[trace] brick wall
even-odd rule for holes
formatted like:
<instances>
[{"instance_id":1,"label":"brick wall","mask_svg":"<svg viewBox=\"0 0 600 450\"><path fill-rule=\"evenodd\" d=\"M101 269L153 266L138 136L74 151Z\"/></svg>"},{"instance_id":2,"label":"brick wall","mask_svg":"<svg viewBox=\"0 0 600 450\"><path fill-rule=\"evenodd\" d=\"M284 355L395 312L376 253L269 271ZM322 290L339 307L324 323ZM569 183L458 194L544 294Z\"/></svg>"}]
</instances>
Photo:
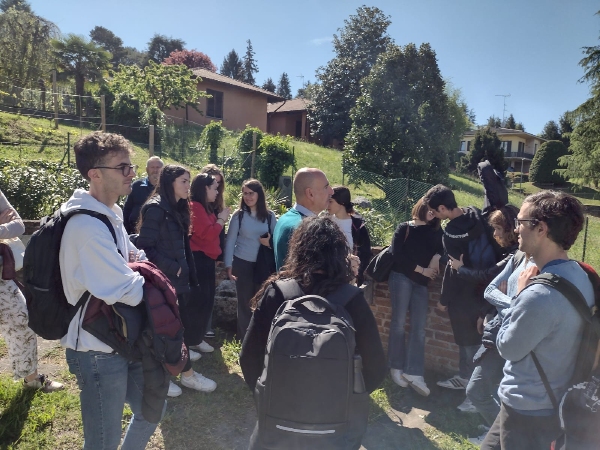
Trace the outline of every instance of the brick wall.
<instances>
[{"instance_id":1,"label":"brick wall","mask_svg":"<svg viewBox=\"0 0 600 450\"><path fill-rule=\"evenodd\" d=\"M453 335L448 316L446 312L439 311L436 307L439 298L441 287L441 276L430 282L428 287L429 297L429 304L426 328L425 363L426 368L445 373L456 372L458 368L458 347L454 342ZM375 283L371 308L377 322L383 345L387 349L392 312L389 291L387 283ZM406 330L408 333L410 318L408 314ZM374 249L374 254L378 253L379 249Z\"/></svg>"}]
</instances>

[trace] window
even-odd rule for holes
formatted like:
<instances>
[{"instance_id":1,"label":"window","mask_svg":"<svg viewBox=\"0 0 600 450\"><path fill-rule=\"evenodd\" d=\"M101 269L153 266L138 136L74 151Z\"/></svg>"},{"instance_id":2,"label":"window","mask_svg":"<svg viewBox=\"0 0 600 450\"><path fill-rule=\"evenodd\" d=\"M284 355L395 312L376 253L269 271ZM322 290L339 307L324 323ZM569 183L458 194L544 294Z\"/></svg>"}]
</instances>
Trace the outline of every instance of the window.
<instances>
[{"instance_id":1,"label":"window","mask_svg":"<svg viewBox=\"0 0 600 450\"><path fill-rule=\"evenodd\" d=\"M510 141L502 141L501 143L501 147L504 151L506 153L510 153L511 151L512 142Z\"/></svg>"},{"instance_id":2,"label":"window","mask_svg":"<svg viewBox=\"0 0 600 450\"><path fill-rule=\"evenodd\" d=\"M210 89L206 89L207 94L211 95L212 97L207 99L207 107L206 116L210 117L223 119L223 92L217 91Z\"/></svg>"},{"instance_id":3,"label":"window","mask_svg":"<svg viewBox=\"0 0 600 450\"><path fill-rule=\"evenodd\" d=\"M466 141L461 141L460 148L459 152L467 152L467 145Z\"/></svg>"},{"instance_id":4,"label":"window","mask_svg":"<svg viewBox=\"0 0 600 450\"><path fill-rule=\"evenodd\" d=\"M523 142L519 142L518 145L518 151L519 153L523 153L525 148L525 143Z\"/></svg>"}]
</instances>

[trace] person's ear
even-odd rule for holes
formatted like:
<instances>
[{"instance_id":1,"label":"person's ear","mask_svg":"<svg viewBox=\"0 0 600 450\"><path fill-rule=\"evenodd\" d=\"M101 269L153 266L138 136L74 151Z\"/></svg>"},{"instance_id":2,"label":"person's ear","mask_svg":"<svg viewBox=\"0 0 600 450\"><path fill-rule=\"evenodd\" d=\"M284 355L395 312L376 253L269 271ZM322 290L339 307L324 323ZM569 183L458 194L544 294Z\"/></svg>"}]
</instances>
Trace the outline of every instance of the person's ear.
<instances>
[{"instance_id":1,"label":"person's ear","mask_svg":"<svg viewBox=\"0 0 600 450\"><path fill-rule=\"evenodd\" d=\"M87 174L90 180L95 179L99 179L100 177L100 170L95 168L93 168L88 170Z\"/></svg>"}]
</instances>

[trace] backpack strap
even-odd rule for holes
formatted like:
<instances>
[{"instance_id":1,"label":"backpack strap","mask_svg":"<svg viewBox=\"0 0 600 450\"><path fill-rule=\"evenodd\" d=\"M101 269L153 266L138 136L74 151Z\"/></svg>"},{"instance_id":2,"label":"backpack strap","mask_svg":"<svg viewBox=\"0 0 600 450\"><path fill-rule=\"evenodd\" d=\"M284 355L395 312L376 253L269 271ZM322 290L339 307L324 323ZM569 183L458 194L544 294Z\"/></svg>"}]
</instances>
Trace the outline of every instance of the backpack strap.
<instances>
[{"instance_id":1,"label":"backpack strap","mask_svg":"<svg viewBox=\"0 0 600 450\"><path fill-rule=\"evenodd\" d=\"M279 280L274 282L273 285L280 291L283 296L284 300L289 300L306 295L296 280L292 278L289 279Z\"/></svg>"},{"instance_id":2,"label":"backpack strap","mask_svg":"<svg viewBox=\"0 0 600 450\"><path fill-rule=\"evenodd\" d=\"M560 292L572 305L577 311L585 322L591 324L596 335L600 338L600 325L597 321L593 321L591 310L580 290L572 283L566 279L556 274L546 272L533 277L530 284L540 284L548 286ZM534 363L552 403L554 408L558 410L559 406L556 398L552 390L548 379L535 353L531 350L531 355Z\"/></svg>"},{"instance_id":3,"label":"backpack strap","mask_svg":"<svg viewBox=\"0 0 600 450\"><path fill-rule=\"evenodd\" d=\"M517 267L519 267L522 262L525 258L526 257L526 253L520 250L518 250L514 253L512 263L513 272L515 271Z\"/></svg>"},{"instance_id":4,"label":"backpack strap","mask_svg":"<svg viewBox=\"0 0 600 450\"><path fill-rule=\"evenodd\" d=\"M357 295L361 292L361 288L345 283L340 286L333 292L326 297L328 301L334 304L339 305L344 307Z\"/></svg>"}]
</instances>

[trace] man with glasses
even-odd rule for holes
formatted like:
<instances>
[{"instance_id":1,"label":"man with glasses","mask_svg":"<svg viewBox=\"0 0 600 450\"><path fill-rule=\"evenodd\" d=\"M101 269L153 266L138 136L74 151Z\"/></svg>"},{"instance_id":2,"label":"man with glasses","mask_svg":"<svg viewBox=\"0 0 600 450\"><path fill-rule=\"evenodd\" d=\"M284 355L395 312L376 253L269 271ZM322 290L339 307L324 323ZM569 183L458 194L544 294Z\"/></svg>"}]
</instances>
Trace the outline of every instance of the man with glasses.
<instances>
[{"instance_id":1,"label":"man with glasses","mask_svg":"<svg viewBox=\"0 0 600 450\"><path fill-rule=\"evenodd\" d=\"M146 177L133 182L131 192L127 197L123 210L124 225L129 234L136 233L137 224L142 206L150 196L158 183L160 172L165 163L157 156L153 156L148 159L146 166Z\"/></svg>"},{"instance_id":2,"label":"man with glasses","mask_svg":"<svg viewBox=\"0 0 600 450\"><path fill-rule=\"evenodd\" d=\"M472 269L485 269L495 264L498 258L498 251L491 228L483 217L480 210L474 207L459 208L452 191L446 186L439 184L430 189L424 196L424 201L433 215L441 220L449 219L443 233L443 243L446 254L460 260L462 254L465 267ZM438 306L441 311L448 311L455 341L459 348L459 373L447 380L437 382L438 386L450 389L462 390L466 388L475 366L473 359L481 344L481 335L478 330L478 322L483 323L483 317L488 306L483 297L484 286L459 277L449 263L445 268L441 294ZM478 412L468 398L457 408L464 412Z\"/></svg>"},{"instance_id":3,"label":"man with glasses","mask_svg":"<svg viewBox=\"0 0 600 450\"><path fill-rule=\"evenodd\" d=\"M146 258L130 241L124 227L121 208L116 204L119 197L130 194L132 181L136 168L130 161L131 144L120 135L96 132L79 139L74 147L77 167L84 178L89 181L89 190L77 189L69 200L60 207L63 214L80 209L91 210L107 216L115 233L116 242L106 224L94 217L84 214L74 215L66 224L60 247L59 260L64 291L69 304L75 305L86 291L110 305L120 302L133 307L142 301L144 277L130 269L124 256L134 254L137 260ZM128 402L133 412L121 449L144 448L157 425L146 421L141 412L144 380L141 362L130 362L81 327L82 307L71 321L68 332L61 340L61 345L66 348L66 357L70 372L76 376L79 388L84 436L84 449L116 449L121 441L124 402Z\"/></svg>"},{"instance_id":4,"label":"man with glasses","mask_svg":"<svg viewBox=\"0 0 600 450\"><path fill-rule=\"evenodd\" d=\"M516 230L519 234L519 249L532 256L536 265L526 268L519 276L516 295L505 315L496 342L499 353L507 361L504 367L504 374L498 392L501 403L500 412L483 442L481 449L535 450L540 449L547 450L561 434L559 418L548 395L532 357L534 352L547 377L556 398L560 399L568 387L574 368L583 328L583 320L567 298L555 289L545 285L535 284L528 286L530 278L541 272L554 273L566 279L579 288L590 307L594 304L594 294L592 285L587 275L576 261L569 260L567 252L575 241L583 226L584 218L581 203L571 195L553 191L541 191L526 198L515 221Z\"/></svg>"}]
</instances>

